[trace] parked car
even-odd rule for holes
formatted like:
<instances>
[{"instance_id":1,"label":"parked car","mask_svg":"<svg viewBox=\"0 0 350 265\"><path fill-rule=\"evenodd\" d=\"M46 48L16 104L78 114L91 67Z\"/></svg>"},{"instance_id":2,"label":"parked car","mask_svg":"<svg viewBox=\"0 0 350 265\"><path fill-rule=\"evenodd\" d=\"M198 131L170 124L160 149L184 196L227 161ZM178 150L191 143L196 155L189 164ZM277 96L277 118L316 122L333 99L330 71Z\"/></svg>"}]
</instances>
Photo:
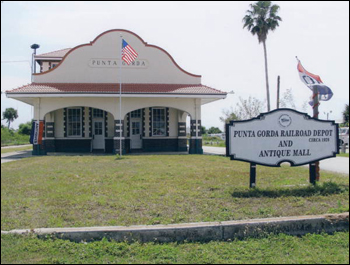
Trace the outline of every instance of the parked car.
<instances>
[{"instance_id":1,"label":"parked car","mask_svg":"<svg viewBox=\"0 0 350 265\"><path fill-rule=\"evenodd\" d=\"M347 145L349 145L349 127L343 127L339 129L339 137L340 145L343 145L345 143Z\"/></svg>"},{"instance_id":2,"label":"parked car","mask_svg":"<svg viewBox=\"0 0 350 265\"><path fill-rule=\"evenodd\" d=\"M225 140L225 138L226 140L225 133L219 133L217 134L208 134L208 137L218 137L222 140Z\"/></svg>"}]
</instances>

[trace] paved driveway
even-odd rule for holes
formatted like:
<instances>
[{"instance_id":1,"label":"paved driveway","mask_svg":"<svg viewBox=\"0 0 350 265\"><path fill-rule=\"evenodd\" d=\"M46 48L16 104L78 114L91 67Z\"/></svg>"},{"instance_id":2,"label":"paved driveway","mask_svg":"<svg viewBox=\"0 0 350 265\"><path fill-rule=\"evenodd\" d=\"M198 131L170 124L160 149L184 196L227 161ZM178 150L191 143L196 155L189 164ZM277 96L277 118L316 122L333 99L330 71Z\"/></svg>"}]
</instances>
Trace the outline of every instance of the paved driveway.
<instances>
[{"instance_id":1,"label":"paved driveway","mask_svg":"<svg viewBox=\"0 0 350 265\"><path fill-rule=\"evenodd\" d=\"M341 157L334 157L336 158L332 158L320 161L320 166L321 170L329 171L346 174L349 174L349 158ZM221 155L225 155L226 151L226 149L222 147L213 147L203 146L203 148L204 154Z\"/></svg>"},{"instance_id":2,"label":"paved driveway","mask_svg":"<svg viewBox=\"0 0 350 265\"><path fill-rule=\"evenodd\" d=\"M23 158L30 157L32 156L32 150L28 150L26 151L19 151L2 154L1 155L1 164L8 162L19 160Z\"/></svg>"},{"instance_id":3,"label":"paved driveway","mask_svg":"<svg viewBox=\"0 0 350 265\"><path fill-rule=\"evenodd\" d=\"M32 145L30 144L28 145L18 145L6 146L0 148L2 149L10 149L22 147L32 147Z\"/></svg>"},{"instance_id":4,"label":"paved driveway","mask_svg":"<svg viewBox=\"0 0 350 265\"><path fill-rule=\"evenodd\" d=\"M335 157L337 158L332 158L320 161L320 169L323 170L330 171L334 172L341 173L349 174L349 158L343 157Z\"/></svg>"}]
</instances>

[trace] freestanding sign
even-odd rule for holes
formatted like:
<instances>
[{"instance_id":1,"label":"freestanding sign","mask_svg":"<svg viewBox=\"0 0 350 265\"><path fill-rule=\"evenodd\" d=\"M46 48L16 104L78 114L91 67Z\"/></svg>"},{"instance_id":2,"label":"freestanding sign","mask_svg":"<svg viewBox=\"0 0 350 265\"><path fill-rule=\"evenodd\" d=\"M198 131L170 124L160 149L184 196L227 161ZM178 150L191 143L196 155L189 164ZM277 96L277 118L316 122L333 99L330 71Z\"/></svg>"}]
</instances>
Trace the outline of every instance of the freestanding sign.
<instances>
[{"instance_id":1,"label":"freestanding sign","mask_svg":"<svg viewBox=\"0 0 350 265\"><path fill-rule=\"evenodd\" d=\"M338 143L339 139L338 130L338 125L333 121L329 121L319 120L311 117L307 114L290 109L279 109L267 113L263 113L257 117L249 120L239 121L232 121L227 125L226 130L227 135L226 140L226 155L231 157L231 160L237 160L250 162L253 167L257 164L274 167L278 167L284 162L288 162L293 166L297 166L314 163L321 160L336 156L339 152Z\"/></svg>"}]
</instances>

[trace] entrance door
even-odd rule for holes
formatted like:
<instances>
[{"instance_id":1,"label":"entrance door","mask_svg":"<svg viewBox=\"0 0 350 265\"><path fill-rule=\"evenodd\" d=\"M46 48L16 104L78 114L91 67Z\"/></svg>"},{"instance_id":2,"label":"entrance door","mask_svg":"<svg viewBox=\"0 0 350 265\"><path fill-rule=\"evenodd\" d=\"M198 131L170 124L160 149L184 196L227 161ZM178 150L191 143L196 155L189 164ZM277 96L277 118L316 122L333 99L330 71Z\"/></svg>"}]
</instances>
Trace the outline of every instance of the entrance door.
<instances>
[{"instance_id":1,"label":"entrance door","mask_svg":"<svg viewBox=\"0 0 350 265\"><path fill-rule=\"evenodd\" d=\"M92 132L93 137L92 144L92 149L94 150L105 151L105 132L104 111L103 111L99 109L93 109L93 114L92 127L93 125Z\"/></svg>"},{"instance_id":2,"label":"entrance door","mask_svg":"<svg viewBox=\"0 0 350 265\"><path fill-rule=\"evenodd\" d=\"M93 150L103 150L104 152L105 146L104 127L104 123L103 120L96 120L96 118L93 122Z\"/></svg>"},{"instance_id":3,"label":"entrance door","mask_svg":"<svg viewBox=\"0 0 350 265\"><path fill-rule=\"evenodd\" d=\"M142 143L141 126L141 120L139 119L132 119L131 122L131 149L141 149L142 147Z\"/></svg>"}]
</instances>

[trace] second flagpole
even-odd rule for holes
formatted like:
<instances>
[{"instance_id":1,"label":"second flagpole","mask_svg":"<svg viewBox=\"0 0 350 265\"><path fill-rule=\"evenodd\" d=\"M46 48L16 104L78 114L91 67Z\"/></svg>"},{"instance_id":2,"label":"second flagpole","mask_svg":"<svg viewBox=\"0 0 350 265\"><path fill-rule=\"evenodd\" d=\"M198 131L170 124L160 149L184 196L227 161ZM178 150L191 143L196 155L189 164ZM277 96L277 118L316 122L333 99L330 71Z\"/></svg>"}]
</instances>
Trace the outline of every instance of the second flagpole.
<instances>
[{"instance_id":1,"label":"second flagpole","mask_svg":"<svg viewBox=\"0 0 350 265\"><path fill-rule=\"evenodd\" d=\"M320 104L319 97L319 91L317 85L314 85L313 88L313 117L317 119L319 118L319 108ZM316 177L316 181L320 181L320 164L318 160L317 162L315 162Z\"/></svg>"}]
</instances>

